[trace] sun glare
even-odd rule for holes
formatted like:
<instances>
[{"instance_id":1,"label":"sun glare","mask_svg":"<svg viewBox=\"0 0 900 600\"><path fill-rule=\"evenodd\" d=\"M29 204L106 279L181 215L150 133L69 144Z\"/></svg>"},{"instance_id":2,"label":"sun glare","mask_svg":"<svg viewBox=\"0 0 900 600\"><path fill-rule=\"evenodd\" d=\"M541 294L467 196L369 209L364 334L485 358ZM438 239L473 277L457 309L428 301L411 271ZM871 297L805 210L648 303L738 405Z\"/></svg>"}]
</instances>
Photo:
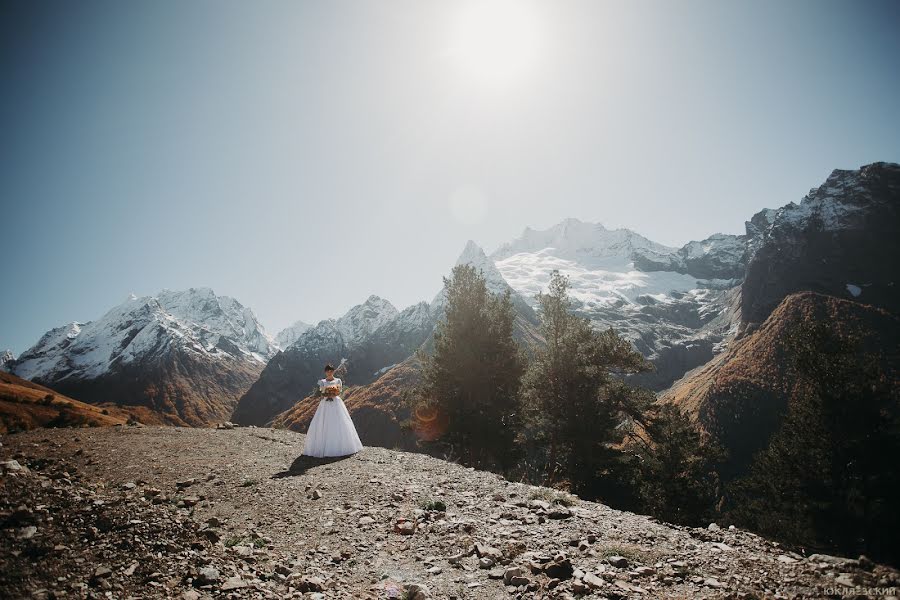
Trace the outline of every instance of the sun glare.
<instances>
[{"instance_id":1,"label":"sun glare","mask_svg":"<svg viewBox=\"0 0 900 600\"><path fill-rule=\"evenodd\" d=\"M521 0L474 0L463 7L453 28L448 56L464 76L477 80L481 84L502 87L519 80L531 70L539 57L542 39L539 21L531 4Z\"/></svg>"}]
</instances>

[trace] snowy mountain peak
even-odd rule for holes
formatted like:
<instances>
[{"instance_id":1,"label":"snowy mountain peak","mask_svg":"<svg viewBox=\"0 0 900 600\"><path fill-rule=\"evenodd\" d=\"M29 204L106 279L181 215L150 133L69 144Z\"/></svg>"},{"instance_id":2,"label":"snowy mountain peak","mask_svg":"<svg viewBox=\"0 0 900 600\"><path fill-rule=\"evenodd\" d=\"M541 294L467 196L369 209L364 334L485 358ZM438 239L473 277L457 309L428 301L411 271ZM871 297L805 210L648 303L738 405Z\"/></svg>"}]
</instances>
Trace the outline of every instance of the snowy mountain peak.
<instances>
[{"instance_id":1,"label":"snowy mountain peak","mask_svg":"<svg viewBox=\"0 0 900 600\"><path fill-rule=\"evenodd\" d=\"M264 363L275 351L274 345L251 310L229 296L216 296L210 288L191 288L183 291L163 290L155 296L133 297L107 311L100 319L84 323L76 322L49 330L32 348L23 353L15 362L14 373L24 378L51 381L67 378L92 379L105 373L117 364L128 364L152 357L163 357L174 347L212 357L237 356Z\"/></svg>"},{"instance_id":2,"label":"snowy mountain peak","mask_svg":"<svg viewBox=\"0 0 900 600\"><path fill-rule=\"evenodd\" d=\"M457 259L455 265L469 264L478 267L483 267L491 263L483 249L478 244L471 240L468 240L464 248Z\"/></svg>"},{"instance_id":3,"label":"snowy mountain peak","mask_svg":"<svg viewBox=\"0 0 900 600\"><path fill-rule=\"evenodd\" d=\"M302 334L313 327L311 324L298 320L291 325L281 330L276 336L275 341L279 348L285 349L295 342Z\"/></svg>"},{"instance_id":4,"label":"snowy mountain peak","mask_svg":"<svg viewBox=\"0 0 900 600\"><path fill-rule=\"evenodd\" d=\"M389 326L397 328L404 331L415 330L425 327L432 322L430 306L427 302L422 301L406 308L397 315L397 317L390 322Z\"/></svg>"},{"instance_id":5,"label":"snowy mountain peak","mask_svg":"<svg viewBox=\"0 0 900 600\"><path fill-rule=\"evenodd\" d=\"M469 239L454 265L471 265L485 278L486 286L491 293L500 294L511 291L514 297L514 301L520 300L492 259L488 257L482 248L473 241ZM432 318L438 318L443 312L446 299L446 288L442 287L430 304L430 310Z\"/></svg>"},{"instance_id":6,"label":"snowy mountain peak","mask_svg":"<svg viewBox=\"0 0 900 600\"><path fill-rule=\"evenodd\" d=\"M9 372L15 357L10 349L7 349L0 353L0 371L4 371Z\"/></svg>"},{"instance_id":7,"label":"snowy mountain peak","mask_svg":"<svg viewBox=\"0 0 900 600\"><path fill-rule=\"evenodd\" d=\"M344 315L335 321L335 325L346 343L350 345L357 343L383 325L397 316L399 312L390 302L376 295L371 295L364 303L353 307Z\"/></svg>"},{"instance_id":8,"label":"snowy mountain peak","mask_svg":"<svg viewBox=\"0 0 900 600\"><path fill-rule=\"evenodd\" d=\"M504 260L518 253L533 253L552 248L554 255L575 261L585 265L595 265L613 261L631 260L635 252L665 255L673 254L677 249L658 244L628 229L619 229L611 230L598 223L586 223L574 218L569 218L545 230L535 230L527 227L519 238L498 248L490 257L496 261Z\"/></svg>"},{"instance_id":9,"label":"snowy mountain peak","mask_svg":"<svg viewBox=\"0 0 900 600\"><path fill-rule=\"evenodd\" d=\"M879 162L863 166L857 170L834 169L823 184L811 189L799 204L792 202L778 209L764 209L755 214L746 224L748 243L748 255L751 259L760 247L772 239L798 234L812 226L818 230L833 232L854 229L865 229L866 222L872 210L880 210L899 197L900 164Z\"/></svg>"},{"instance_id":10,"label":"snowy mountain peak","mask_svg":"<svg viewBox=\"0 0 900 600\"><path fill-rule=\"evenodd\" d=\"M489 258L481 247L473 241L469 240L463 250L456 262L456 266L467 264L472 266L484 276L489 290L494 293L501 293L509 289L509 285L493 261Z\"/></svg>"}]
</instances>

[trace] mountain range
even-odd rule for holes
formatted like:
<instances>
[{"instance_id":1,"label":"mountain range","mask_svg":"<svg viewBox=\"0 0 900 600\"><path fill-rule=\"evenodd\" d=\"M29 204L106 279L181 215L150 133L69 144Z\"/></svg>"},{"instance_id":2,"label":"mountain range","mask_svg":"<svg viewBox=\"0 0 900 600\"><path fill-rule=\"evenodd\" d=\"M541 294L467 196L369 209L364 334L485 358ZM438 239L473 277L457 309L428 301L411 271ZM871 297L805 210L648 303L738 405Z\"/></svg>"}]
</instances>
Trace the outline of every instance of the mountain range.
<instances>
[{"instance_id":1,"label":"mountain range","mask_svg":"<svg viewBox=\"0 0 900 600\"><path fill-rule=\"evenodd\" d=\"M251 310L228 296L217 296L210 288L191 288L183 291L164 290L154 296L137 297L133 295L95 321L75 322L50 330L33 346L15 359L7 359L4 367L15 375L52 388L68 396L92 403L107 403L148 408L168 424L200 426L229 419L239 397L257 378L267 362L278 350Z\"/></svg>"},{"instance_id":2,"label":"mountain range","mask_svg":"<svg viewBox=\"0 0 900 600\"><path fill-rule=\"evenodd\" d=\"M520 237L487 254L474 242L467 242L456 264L471 264L483 272L491 292L510 292L516 311L516 336L526 348L541 344L535 294L544 288L553 269L569 276L575 311L602 328L613 327L654 363L656 370L633 380L691 408L707 404L699 390L708 389L713 372L755 347L748 341L789 296L798 292L814 292L855 304L866 303L896 316L898 309L898 287L900 164L874 163L855 170L837 170L799 202L753 214L741 235L719 234L675 248L658 244L628 229L611 229L569 218L546 230L526 229ZM396 405L397 395L416 383L415 350L426 347L443 310L444 293L400 310L385 299L372 295L343 315L311 325L299 321L271 338L250 309L206 287L128 299L96 321L72 323L53 329L17 358L6 352L0 359L0 368L86 403L142 407L166 423L202 426L229 420L245 424L303 427L310 411L297 403L309 395L325 361L340 364L354 418L367 419L363 443L409 443L410 438L394 431L409 415ZM787 323L797 311L786 307L777 319ZM835 319L854 311L841 309Z\"/></svg>"}]
</instances>

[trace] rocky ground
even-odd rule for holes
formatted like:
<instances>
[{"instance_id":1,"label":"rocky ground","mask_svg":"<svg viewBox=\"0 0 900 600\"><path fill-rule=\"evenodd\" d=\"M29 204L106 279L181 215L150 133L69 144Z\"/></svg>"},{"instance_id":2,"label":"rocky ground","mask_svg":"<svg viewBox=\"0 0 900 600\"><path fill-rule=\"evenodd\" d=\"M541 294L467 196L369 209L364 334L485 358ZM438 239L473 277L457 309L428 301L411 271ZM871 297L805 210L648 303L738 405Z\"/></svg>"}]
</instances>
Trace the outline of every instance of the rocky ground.
<instances>
[{"instance_id":1,"label":"rocky ground","mask_svg":"<svg viewBox=\"0 0 900 600\"><path fill-rule=\"evenodd\" d=\"M333 461L300 458L304 436L289 431L258 428L198 429L117 426L103 429L36 430L4 437L0 454L0 598L408 598L808 598L889 595L900 583L898 572L862 558L850 560L822 555L802 556L742 530L677 527L542 488L520 484L423 455L367 447L354 457Z\"/></svg>"}]
</instances>

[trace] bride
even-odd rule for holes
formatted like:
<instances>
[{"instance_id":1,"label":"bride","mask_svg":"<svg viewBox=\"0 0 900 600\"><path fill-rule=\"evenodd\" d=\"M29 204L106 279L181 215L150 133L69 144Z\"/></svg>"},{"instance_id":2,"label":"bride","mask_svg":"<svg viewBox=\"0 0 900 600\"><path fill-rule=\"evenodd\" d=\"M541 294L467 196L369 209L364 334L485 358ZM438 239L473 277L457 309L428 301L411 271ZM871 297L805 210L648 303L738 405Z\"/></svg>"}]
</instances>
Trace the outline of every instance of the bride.
<instances>
[{"instance_id":1,"label":"bride","mask_svg":"<svg viewBox=\"0 0 900 600\"><path fill-rule=\"evenodd\" d=\"M324 397L320 403L309 426L302 454L315 457L331 457L352 455L363 448L351 418L342 400L339 395L342 389L342 380L333 376L335 369L330 363L325 366L325 378L318 380L319 394Z\"/></svg>"}]
</instances>

